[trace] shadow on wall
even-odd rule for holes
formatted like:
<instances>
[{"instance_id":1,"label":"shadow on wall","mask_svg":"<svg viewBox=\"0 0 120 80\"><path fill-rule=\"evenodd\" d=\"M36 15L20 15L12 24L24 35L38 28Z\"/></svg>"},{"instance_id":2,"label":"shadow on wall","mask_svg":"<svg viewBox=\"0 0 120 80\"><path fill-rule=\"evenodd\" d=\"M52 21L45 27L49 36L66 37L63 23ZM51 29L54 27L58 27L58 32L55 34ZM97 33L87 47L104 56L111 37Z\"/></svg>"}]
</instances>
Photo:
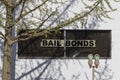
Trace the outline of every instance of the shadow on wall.
<instances>
[{"instance_id":1,"label":"shadow on wall","mask_svg":"<svg viewBox=\"0 0 120 80\"><path fill-rule=\"evenodd\" d=\"M69 60L64 60L65 61L61 60L63 61L59 60L49 59L47 60L43 60L45 61L41 62L38 60L39 61L35 60L36 64L37 63L36 67L35 67L31 69L28 70L30 71L25 72L24 70L25 70L32 67L32 65L29 65L25 63L26 66L25 67L27 66L29 68L24 69L22 74L22 76L20 73L20 76L18 72L18 76L19 75L15 80L68 80L65 76L63 72L62 71L61 67L66 66L65 69L69 70L68 66ZM76 80L80 79L80 73L76 74L78 75L73 74L70 80ZM31 61L35 62L33 60L29 60L30 63L28 64L34 64L32 63L31 62ZM74 60L70 60L70 61L74 62ZM37 70L37 74L36 72Z\"/></svg>"},{"instance_id":2,"label":"shadow on wall","mask_svg":"<svg viewBox=\"0 0 120 80\"><path fill-rule=\"evenodd\" d=\"M40 80L40 79L42 75L48 67L51 62L51 60L47 60L45 61L34 68L26 73L22 73L24 74L20 76L16 79L14 80L20 80L24 77L28 75L29 75L36 70L37 70L43 66L45 65L44 69L42 70L38 76L34 79L31 77L31 80Z\"/></svg>"},{"instance_id":3,"label":"shadow on wall","mask_svg":"<svg viewBox=\"0 0 120 80\"><path fill-rule=\"evenodd\" d=\"M15 63L14 64L13 66L12 64L13 68L14 71L12 72L16 74L13 74L13 78L18 74L19 76L16 76L18 77L14 80L24 80L22 79L27 80L68 80L63 76L66 76L62 73L61 68L61 66L66 65L64 66L69 67L68 64L69 64L67 60L66 62L66 60L62 62L60 60L60 62L56 60L56 62L55 63L51 61L53 60L51 59L49 59L41 62L40 62L36 60L35 60L37 64L36 67L33 68L34 64L32 64L30 63L32 63L32 60L29 60L29 62L27 65L27 63L24 64L26 68L27 66L28 68L28 64L30 64L31 64L30 66L29 66L31 69L26 72L23 71L23 72L20 76L19 72L20 71L17 71L18 73L15 72ZM111 80L113 76L113 74L109 75L111 74L106 74L109 69L108 66L107 61L106 59L105 66L99 70L95 72L96 76L96 79L100 80L103 79L104 76L107 75L108 75L109 78L108 79L106 78L103 80ZM0 78L2 74L2 67L1 63L2 65L3 55L3 51L4 43L1 39L0 42ZM92 23L94 24L87 24L89 25L84 28L86 29L93 29L96 25L96 23ZM76 80L80 79L80 74L76 75L73 74L72 79L69 80ZM87 73L85 71L86 80L89 80ZM14 62L16 61L16 56L16 55L12 57L14 58L12 58ZM29 79L23 79L27 76L29 76ZM36 71L38 71L38 74L36 75L35 72ZM58 64L57 67L58 65L57 69L55 64ZM31 75L34 74L37 76L35 76L35 77ZM20 64L19 61L16 63ZM21 68L22 68L22 66L18 66ZM94 26L91 25L95 24L94 25ZM64 63L64 64L61 63L65 62ZM79 61L81 60L76 60ZM52 77L51 75L52 72ZM58 75L57 77L55 76ZM44 78L43 76L44 74Z\"/></svg>"},{"instance_id":4,"label":"shadow on wall","mask_svg":"<svg viewBox=\"0 0 120 80\"><path fill-rule=\"evenodd\" d=\"M24 70L22 74L23 75L21 75L14 80L68 80L63 76L66 76L62 73L61 68L63 65L65 65L68 69L69 65L68 67L69 62L68 60L64 60L63 62L55 60L57 61L55 62L54 60L52 63L52 59L47 59L49 60L45 60L41 62L38 60L39 61L35 60L36 64L37 63L36 67L32 68L28 71L24 73ZM105 66L104 66L100 69L96 71L95 70L96 79L100 80L103 79L108 80L112 80L113 75L113 71L111 74L111 70L110 70L106 59L105 61ZM4 42L0 40L0 64L2 64L3 54L3 48ZM70 80L76 80L80 79L80 74L76 75L73 74L72 79ZM32 67L35 65L31 62L34 60L29 60L29 65L30 64L32 64L28 67ZM0 76L1 78L2 70L2 65L0 65ZM89 80L87 73L85 71L86 80ZM38 71L38 73L35 77L31 74L35 74L35 71ZM56 70L56 66L55 64L57 64L57 66L59 66ZM28 66L28 65L26 62L24 65ZM20 73L15 73L15 74L14 76L18 74ZM28 75L29 77L29 79L26 78ZM57 78L56 75L56 74L58 74ZM82 65L80 62L80 66ZM27 61L28 61L28 60L24 60ZM76 60L79 61L81 60ZM18 62L20 65L19 61ZM51 75L52 72L52 77ZM62 63L64 62L64 64ZM44 78L43 76L44 74ZM24 79L25 77L26 79ZM108 76L105 76L106 75Z\"/></svg>"},{"instance_id":5,"label":"shadow on wall","mask_svg":"<svg viewBox=\"0 0 120 80\"><path fill-rule=\"evenodd\" d=\"M103 66L97 70L95 70L95 80L112 80L114 75L114 71L113 73L112 71L109 67L109 65L107 59L106 59L104 63L104 66Z\"/></svg>"}]
</instances>

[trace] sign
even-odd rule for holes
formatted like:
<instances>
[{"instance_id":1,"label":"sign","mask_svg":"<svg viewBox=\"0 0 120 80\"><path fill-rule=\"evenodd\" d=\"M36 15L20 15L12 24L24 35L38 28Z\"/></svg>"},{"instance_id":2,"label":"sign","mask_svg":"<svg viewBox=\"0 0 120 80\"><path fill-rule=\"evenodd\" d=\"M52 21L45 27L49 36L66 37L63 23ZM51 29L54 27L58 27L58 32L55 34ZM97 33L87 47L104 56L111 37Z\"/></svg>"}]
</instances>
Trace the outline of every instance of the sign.
<instances>
[{"instance_id":1,"label":"sign","mask_svg":"<svg viewBox=\"0 0 120 80\"><path fill-rule=\"evenodd\" d=\"M40 46L43 47L64 47L64 43L66 47L96 47L96 41L94 40L65 40L67 41L63 40L59 40L55 39L57 40L53 39L42 39L41 43L40 41Z\"/></svg>"},{"instance_id":2,"label":"sign","mask_svg":"<svg viewBox=\"0 0 120 80\"><path fill-rule=\"evenodd\" d=\"M92 55L99 54L101 58L105 59L107 58L111 58L111 30L59 30L58 33L54 32L50 32L52 33L47 36L48 37L42 36L37 37L24 41L19 41L18 44L18 57L21 58L53 58L55 59L60 58L58 59L68 58L75 59L73 58L83 59L87 59L88 54L94 54Z\"/></svg>"}]
</instances>

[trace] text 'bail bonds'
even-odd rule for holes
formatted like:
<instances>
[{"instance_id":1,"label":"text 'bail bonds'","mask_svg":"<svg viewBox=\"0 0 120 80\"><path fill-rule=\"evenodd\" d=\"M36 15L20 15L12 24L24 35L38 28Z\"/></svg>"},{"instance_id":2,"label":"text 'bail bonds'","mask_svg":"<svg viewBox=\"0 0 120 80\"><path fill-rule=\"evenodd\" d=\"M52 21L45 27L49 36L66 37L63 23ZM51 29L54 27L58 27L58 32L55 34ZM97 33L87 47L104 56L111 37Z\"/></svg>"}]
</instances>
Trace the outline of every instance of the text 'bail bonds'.
<instances>
[{"instance_id":1,"label":"text 'bail bonds'","mask_svg":"<svg viewBox=\"0 0 120 80\"><path fill-rule=\"evenodd\" d=\"M96 40L66 40L52 39L44 39L40 42L40 46L43 47L65 47L63 46L68 47L96 47Z\"/></svg>"}]
</instances>

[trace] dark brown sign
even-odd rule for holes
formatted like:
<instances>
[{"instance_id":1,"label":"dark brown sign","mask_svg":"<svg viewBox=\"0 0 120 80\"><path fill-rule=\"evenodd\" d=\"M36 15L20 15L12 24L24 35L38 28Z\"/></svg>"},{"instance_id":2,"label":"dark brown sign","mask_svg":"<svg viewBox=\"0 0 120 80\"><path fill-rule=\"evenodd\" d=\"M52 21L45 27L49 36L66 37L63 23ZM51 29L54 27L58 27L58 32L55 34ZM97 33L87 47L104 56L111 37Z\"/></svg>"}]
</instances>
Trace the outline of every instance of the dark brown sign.
<instances>
[{"instance_id":1,"label":"dark brown sign","mask_svg":"<svg viewBox=\"0 0 120 80\"><path fill-rule=\"evenodd\" d=\"M61 59L66 58L71 58L86 59L89 53L90 54L94 54L92 55L99 54L101 58L105 59L107 58L111 58L111 30L61 30L57 32L59 33L53 32L46 37L45 36L41 36L30 39L26 41L19 41L18 44L18 57L21 58L52 58L57 59L57 58Z\"/></svg>"}]
</instances>

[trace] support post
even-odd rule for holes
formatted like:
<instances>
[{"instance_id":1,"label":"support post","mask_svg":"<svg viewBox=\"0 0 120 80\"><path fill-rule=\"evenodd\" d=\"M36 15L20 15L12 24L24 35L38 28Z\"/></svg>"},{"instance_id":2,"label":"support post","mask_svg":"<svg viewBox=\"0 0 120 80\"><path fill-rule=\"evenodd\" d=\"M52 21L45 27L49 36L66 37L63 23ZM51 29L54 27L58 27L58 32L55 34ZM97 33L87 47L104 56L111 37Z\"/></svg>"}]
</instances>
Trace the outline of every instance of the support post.
<instances>
[{"instance_id":1,"label":"support post","mask_svg":"<svg viewBox=\"0 0 120 80\"><path fill-rule=\"evenodd\" d=\"M94 80L94 70L95 66L92 66L92 80Z\"/></svg>"}]
</instances>

